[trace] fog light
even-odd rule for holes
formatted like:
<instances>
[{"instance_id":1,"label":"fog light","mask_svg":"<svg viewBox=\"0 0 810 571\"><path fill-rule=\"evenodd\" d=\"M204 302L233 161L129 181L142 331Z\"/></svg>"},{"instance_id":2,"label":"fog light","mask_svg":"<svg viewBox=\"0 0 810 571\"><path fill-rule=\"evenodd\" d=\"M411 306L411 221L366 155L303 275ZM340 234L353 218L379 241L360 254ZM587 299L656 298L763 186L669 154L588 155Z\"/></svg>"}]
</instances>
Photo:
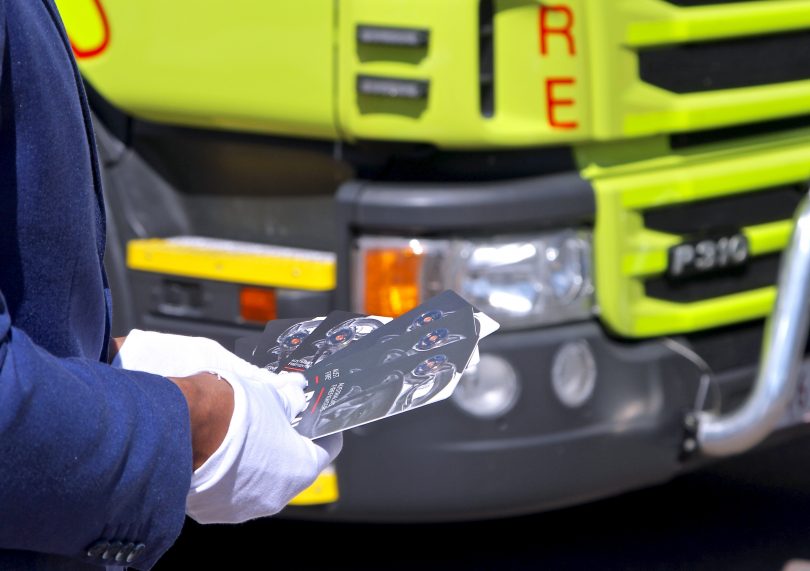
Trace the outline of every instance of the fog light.
<instances>
[{"instance_id":1,"label":"fog light","mask_svg":"<svg viewBox=\"0 0 810 571\"><path fill-rule=\"evenodd\" d=\"M556 395L563 404L569 407L574 408L581 406L591 397L595 387L597 373L595 361L589 344L585 341L568 342L561 346L554 357L551 371L552 383Z\"/></svg>"},{"instance_id":2,"label":"fog light","mask_svg":"<svg viewBox=\"0 0 810 571\"><path fill-rule=\"evenodd\" d=\"M510 411L516 403L520 392L520 388L516 372L509 362L502 358L491 354L482 354L478 365L474 368L467 368L453 394L452 399L464 412L479 418L491 418L501 416Z\"/></svg>"}]
</instances>

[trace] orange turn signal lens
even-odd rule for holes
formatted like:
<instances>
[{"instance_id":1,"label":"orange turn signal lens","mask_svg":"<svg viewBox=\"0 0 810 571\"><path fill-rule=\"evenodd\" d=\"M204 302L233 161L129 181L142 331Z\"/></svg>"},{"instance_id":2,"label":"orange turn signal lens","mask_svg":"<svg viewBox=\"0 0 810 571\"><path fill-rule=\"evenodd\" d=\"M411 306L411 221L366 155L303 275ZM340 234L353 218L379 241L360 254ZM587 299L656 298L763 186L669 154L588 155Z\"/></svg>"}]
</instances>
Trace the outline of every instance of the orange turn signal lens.
<instances>
[{"instance_id":1,"label":"orange turn signal lens","mask_svg":"<svg viewBox=\"0 0 810 571\"><path fill-rule=\"evenodd\" d=\"M245 321L265 322L276 319L277 315L276 298L276 294L275 290L271 289L252 287L243 287L240 292L240 315Z\"/></svg>"},{"instance_id":2,"label":"orange turn signal lens","mask_svg":"<svg viewBox=\"0 0 810 571\"><path fill-rule=\"evenodd\" d=\"M423 257L422 250L409 247L403 248L389 248L369 249L363 252L364 274L363 303L365 312L375 315L397 317L420 304L420 281Z\"/></svg>"}]
</instances>

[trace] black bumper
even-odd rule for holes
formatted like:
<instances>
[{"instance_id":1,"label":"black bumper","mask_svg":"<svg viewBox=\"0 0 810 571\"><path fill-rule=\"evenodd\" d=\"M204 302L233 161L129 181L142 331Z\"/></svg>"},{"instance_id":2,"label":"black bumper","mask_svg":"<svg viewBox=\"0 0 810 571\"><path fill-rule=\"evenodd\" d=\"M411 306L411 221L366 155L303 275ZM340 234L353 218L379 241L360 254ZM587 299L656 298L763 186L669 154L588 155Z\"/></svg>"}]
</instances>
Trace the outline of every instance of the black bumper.
<instances>
[{"instance_id":1,"label":"black bumper","mask_svg":"<svg viewBox=\"0 0 810 571\"><path fill-rule=\"evenodd\" d=\"M493 353L505 358L515 367L523 389L516 407L500 420L482 420L469 416L450 400L345 432L345 446L337 462L339 502L322 507L288 508L287 515L327 519L389 521L461 520L534 512L572 504L667 480L682 469L683 415L693 407L699 375L693 364L656 341L630 345L610 341L595 323L587 323L545 330L497 334L481 342L482 353ZM550 367L555 351L566 341L586 339L593 351L598 370L596 387L591 399L578 409L569 409L555 397L550 379Z\"/></svg>"}]
</instances>

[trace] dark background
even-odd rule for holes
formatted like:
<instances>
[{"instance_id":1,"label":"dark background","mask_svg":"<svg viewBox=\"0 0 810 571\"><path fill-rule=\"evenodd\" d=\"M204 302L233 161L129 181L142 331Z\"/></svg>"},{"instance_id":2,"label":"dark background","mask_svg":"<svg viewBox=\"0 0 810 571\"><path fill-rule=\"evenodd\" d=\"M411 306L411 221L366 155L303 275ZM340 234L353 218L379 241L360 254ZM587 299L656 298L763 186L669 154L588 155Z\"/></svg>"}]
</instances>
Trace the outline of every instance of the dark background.
<instances>
[{"instance_id":1,"label":"dark background","mask_svg":"<svg viewBox=\"0 0 810 571\"><path fill-rule=\"evenodd\" d=\"M724 461L659 486L572 508L528 516L491 521L457 524L403 525L312 523L275 517L235 526L199 526L189 519L178 541L154 569L158 571L186 568L190 562L209 568L212 554L223 555L230 569L447 569L676 570L780 570L789 559L810 559L810 437L803 437L786 445L772 445L741 458Z\"/></svg>"}]
</instances>

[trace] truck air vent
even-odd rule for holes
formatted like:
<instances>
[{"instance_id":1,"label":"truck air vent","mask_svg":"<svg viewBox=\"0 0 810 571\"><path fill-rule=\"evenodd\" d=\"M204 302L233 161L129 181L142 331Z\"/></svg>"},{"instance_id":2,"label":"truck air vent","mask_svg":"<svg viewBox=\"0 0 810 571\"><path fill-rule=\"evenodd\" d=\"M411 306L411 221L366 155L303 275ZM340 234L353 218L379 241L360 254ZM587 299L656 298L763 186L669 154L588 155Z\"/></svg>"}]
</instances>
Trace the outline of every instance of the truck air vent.
<instances>
[{"instance_id":1,"label":"truck air vent","mask_svg":"<svg viewBox=\"0 0 810 571\"><path fill-rule=\"evenodd\" d=\"M639 66L640 76L643 81L675 93L690 93L764 85L810 79L810 29L795 32L739 38L644 49L639 54Z\"/></svg>"},{"instance_id":2,"label":"truck air vent","mask_svg":"<svg viewBox=\"0 0 810 571\"><path fill-rule=\"evenodd\" d=\"M670 136L670 148L675 150L689 148L704 145L736 141L744 138L775 134L810 127L810 115L805 115L794 117L784 118L775 120L750 123L728 127L675 134Z\"/></svg>"},{"instance_id":3,"label":"truck air vent","mask_svg":"<svg viewBox=\"0 0 810 571\"><path fill-rule=\"evenodd\" d=\"M427 47L429 39L429 30L424 29L363 25L357 26L357 43L365 45L375 45L405 47Z\"/></svg>"},{"instance_id":4,"label":"truck air vent","mask_svg":"<svg viewBox=\"0 0 810 571\"><path fill-rule=\"evenodd\" d=\"M481 0L479 6L479 72L480 106L481 115L485 117L492 117L494 113L495 100L494 85L494 0Z\"/></svg>"},{"instance_id":5,"label":"truck air vent","mask_svg":"<svg viewBox=\"0 0 810 571\"><path fill-rule=\"evenodd\" d=\"M758 225L792 218L795 211L803 195L802 189L797 185L788 186L683 204L679 204L647 210L643 213L644 225L649 229L673 234L688 235L714 231L732 226L736 228Z\"/></svg>"},{"instance_id":6,"label":"truck air vent","mask_svg":"<svg viewBox=\"0 0 810 571\"><path fill-rule=\"evenodd\" d=\"M374 76L360 75L357 79L357 91L362 95L380 96L384 97L410 99L423 99L427 98L429 86L429 82L424 80L416 80Z\"/></svg>"},{"instance_id":7,"label":"truck air vent","mask_svg":"<svg viewBox=\"0 0 810 571\"><path fill-rule=\"evenodd\" d=\"M760 1L758 0L665 0L665 1L675 5L687 7L702 6L722 4L743 3L743 2Z\"/></svg>"}]
</instances>

